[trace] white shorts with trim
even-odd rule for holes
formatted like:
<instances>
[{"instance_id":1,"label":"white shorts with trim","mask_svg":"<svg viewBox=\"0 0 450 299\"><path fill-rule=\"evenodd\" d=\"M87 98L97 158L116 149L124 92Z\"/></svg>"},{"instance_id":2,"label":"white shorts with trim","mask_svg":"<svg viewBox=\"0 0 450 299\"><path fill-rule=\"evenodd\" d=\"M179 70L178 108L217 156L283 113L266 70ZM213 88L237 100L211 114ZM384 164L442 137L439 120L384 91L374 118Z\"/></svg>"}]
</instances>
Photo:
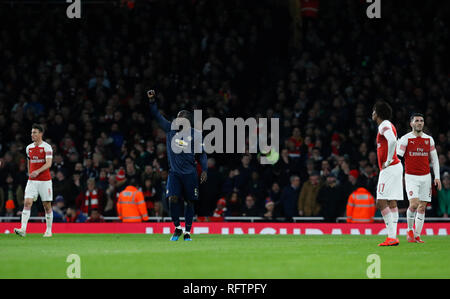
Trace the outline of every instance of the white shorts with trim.
<instances>
[{"instance_id":1,"label":"white shorts with trim","mask_svg":"<svg viewBox=\"0 0 450 299\"><path fill-rule=\"evenodd\" d=\"M383 200L403 200L403 167L401 163L396 164L388 167L380 171L379 176L377 188L377 194L376 198Z\"/></svg>"},{"instance_id":2,"label":"white shorts with trim","mask_svg":"<svg viewBox=\"0 0 450 299\"><path fill-rule=\"evenodd\" d=\"M421 201L427 202L431 202L431 195L432 181L431 174L423 175L415 175L405 174L405 184L407 196L409 200L413 198L417 198Z\"/></svg>"},{"instance_id":3,"label":"white shorts with trim","mask_svg":"<svg viewBox=\"0 0 450 299\"><path fill-rule=\"evenodd\" d=\"M52 188L52 181L50 180L46 181L28 180L25 190L25 198L32 198L34 202L38 199L38 194L40 196L42 201L52 201L52 197L53 193Z\"/></svg>"}]
</instances>

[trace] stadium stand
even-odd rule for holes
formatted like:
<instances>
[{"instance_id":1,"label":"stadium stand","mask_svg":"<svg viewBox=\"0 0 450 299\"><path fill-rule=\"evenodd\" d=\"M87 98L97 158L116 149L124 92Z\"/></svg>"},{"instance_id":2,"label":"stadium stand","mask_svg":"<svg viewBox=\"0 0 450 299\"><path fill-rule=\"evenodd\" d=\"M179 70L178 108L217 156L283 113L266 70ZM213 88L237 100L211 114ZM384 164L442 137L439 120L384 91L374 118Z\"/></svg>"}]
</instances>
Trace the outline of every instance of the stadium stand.
<instances>
[{"instance_id":1,"label":"stadium stand","mask_svg":"<svg viewBox=\"0 0 450 299\"><path fill-rule=\"evenodd\" d=\"M129 184L141 187L150 215L170 216L164 196L168 167L165 149L164 135L150 116L145 93L148 88L155 89L160 110L170 119L181 109L202 109L204 118L268 117L280 119L280 158L275 165L262 165L257 162L257 154L210 154L208 181L200 187L200 200L196 208L197 217L213 216L218 200L224 197L228 216L251 215L271 220L273 215L284 216L282 193L301 194L315 207L309 216L345 216L346 198L360 186L375 195L378 171L376 160L376 126L370 118L375 100L387 100L394 109L393 121L400 136L409 131L409 116L413 111L425 114L425 131L435 138L441 173L450 172L450 126L449 19L443 17L449 10L449 2L437 10L432 1L406 4L401 1L383 2L383 10L390 12L381 21L365 18L365 1L321 1L317 14L299 16L298 23L294 23L287 1L191 0L139 1L131 8L105 3L86 5L81 20L69 20L65 14L65 5L0 4L0 177L0 216L20 214L27 177L25 148L30 142L31 125L36 122L45 125L44 139L52 145L54 152L52 171L54 196L64 200L63 211L82 202L88 179L93 177L103 197L97 210L104 216L118 216L115 209L118 193ZM317 200L317 193L308 193L311 177L317 176L320 190L330 175L337 177L339 198L333 204L328 197ZM433 200L426 215L440 217L437 190L433 187ZM301 178L297 193L290 185L292 174ZM40 204L33 206L32 216L43 216ZM289 214L300 216L296 202ZM255 199L254 207L246 206L246 198ZM407 206L399 206L401 215ZM417 14L418 4L423 14Z\"/></svg>"}]
</instances>

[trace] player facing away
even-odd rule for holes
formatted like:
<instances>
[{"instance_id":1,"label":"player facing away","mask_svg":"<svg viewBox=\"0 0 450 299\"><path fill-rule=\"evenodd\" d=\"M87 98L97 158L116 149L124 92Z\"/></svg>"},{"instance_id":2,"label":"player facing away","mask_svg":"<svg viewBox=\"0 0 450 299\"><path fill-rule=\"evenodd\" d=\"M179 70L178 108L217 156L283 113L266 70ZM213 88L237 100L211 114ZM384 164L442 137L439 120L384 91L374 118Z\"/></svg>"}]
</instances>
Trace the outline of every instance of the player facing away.
<instances>
[{"instance_id":1,"label":"player facing away","mask_svg":"<svg viewBox=\"0 0 450 299\"><path fill-rule=\"evenodd\" d=\"M435 177L434 182L438 189L441 190L441 186L438 157L433 138L423 132L424 122L424 116L419 113L414 113L410 119L410 123L412 131L402 136L398 143L397 151L397 155L404 157L405 171L405 185L407 196L409 200L409 207L407 211L407 223L408 227L407 234L407 242L425 243L421 240L420 236L424 223L426 206L428 202L431 202L431 192L432 188L431 183L432 180L430 172L430 158L432 164Z\"/></svg>"},{"instance_id":2,"label":"player facing away","mask_svg":"<svg viewBox=\"0 0 450 299\"><path fill-rule=\"evenodd\" d=\"M50 168L52 164L52 147L47 143L43 141L43 136L44 130L42 126L38 124L32 124L31 137L33 142L25 148L28 162L28 168L29 178L25 189L24 202L24 206L21 218L21 229L14 228L16 234L24 237L26 234L27 224L30 217L30 213L33 202L36 201L39 195L41 198L45 212L46 226L44 237L52 237L52 230L53 214L51 202L52 202L52 182L50 172Z\"/></svg>"},{"instance_id":3,"label":"player facing away","mask_svg":"<svg viewBox=\"0 0 450 299\"><path fill-rule=\"evenodd\" d=\"M159 113L155 100L155 90L150 90L146 93L150 103L150 110L151 114L157 121L166 134L166 144L168 156L169 168L169 173L166 188L166 197L169 201L171 216L175 227L175 231L170 240L177 241L183 232L179 221L182 205L181 197L183 197L185 202L185 226L184 241L191 241L190 231L191 231L194 214L194 202L198 200L198 195L199 191L198 184L198 178L195 159L195 154L200 153L199 161L201 166L202 172L200 176L200 183L206 182L207 176L207 157L202 145L202 139L201 132L191 127L192 122L190 112L185 110L180 111L173 122L174 128L183 123L187 123L189 127L182 130L176 130L172 129L172 124Z\"/></svg>"},{"instance_id":4,"label":"player facing away","mask_svg":"<svg viewBox=\"0 0 450 299\"><path fill-rule=\"evenodd\" d=\"M377 188L377 194L376 198L377 208L380 210L387 228L388 235L385 241L379 244L379 246L396 246L400 243L396 237L397 231L398 215L397 200L403 200L403 167L396 154L397 133L395 127L389 120L392 114L392 109L388 103L381 101L375 104L373 108L372 119L378 124L377 145L377 149L378 165L380 170Z\"/></svg>"}]
</instances>

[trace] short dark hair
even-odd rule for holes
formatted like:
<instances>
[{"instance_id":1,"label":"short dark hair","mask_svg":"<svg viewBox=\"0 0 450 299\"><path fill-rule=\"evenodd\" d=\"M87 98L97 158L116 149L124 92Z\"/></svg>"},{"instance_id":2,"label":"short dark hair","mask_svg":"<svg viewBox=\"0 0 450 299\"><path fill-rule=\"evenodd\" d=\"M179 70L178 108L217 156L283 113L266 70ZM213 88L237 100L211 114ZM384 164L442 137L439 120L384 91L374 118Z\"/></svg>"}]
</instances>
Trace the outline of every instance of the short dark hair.
<instances>
[{"instance_id":1,"label":"short dark hair","mask_svg":"<svg viewBox=\"0 0 450 299\"><path fill-rule=\"evenodd\" d=\"M40 131L42 133L44 133L44 129L42 125L35 123L32 125L32 129L36 129Z\"/></svg>"},{"instance_id":2,"label":"short dark hair","mask_svg":"<svg viewBox=\"0 0 450 299\"><path fill-rule=\"evenodd\" d=\"M413 121L414 117L420 117L424 118L424 115L420 113L413 113L412 115L411 113L410 122Z\"/></svg>"},{"instance_id":3,"label":"short dark hair","mask_svg":"<svg viewBox=\"0 0 450 299\"><path fill-rule=\"evenodd\" d=\"M374 105L373 109L376 113L379 118L383 120L388 120L391 118L392 114L392 109L390 105L387 102L383 101L379 101Z\"/></svg>"}]
</instances>

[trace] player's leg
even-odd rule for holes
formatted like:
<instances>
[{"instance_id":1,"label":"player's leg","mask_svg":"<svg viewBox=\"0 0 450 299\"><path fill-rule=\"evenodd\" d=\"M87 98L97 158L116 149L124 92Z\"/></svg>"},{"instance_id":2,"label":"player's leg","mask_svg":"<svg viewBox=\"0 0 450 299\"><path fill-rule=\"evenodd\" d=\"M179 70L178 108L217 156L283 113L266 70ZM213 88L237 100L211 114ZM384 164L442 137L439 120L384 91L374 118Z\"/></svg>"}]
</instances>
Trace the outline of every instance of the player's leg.
<instances>
[{"instance_id":1,"label":"player's leg","mask_svg":"<svg viewBox=\"0 0 450 299\"><path fill-rule=\"evenodd\" d=\"M169 207L172 220L175 227L175 231L170 240L177 241L182 234L182 229L180 224L181 204L181 199L180 201L181 193L181 183L179 177L173 173L169 173L166 190L166 196L169 202Z\"/></svg>"},{"instance_id":2,"label":"player's leg","mask_svg":"<svg viewBox=\"0 0 450 299\"><path fill-rule=\"evenodd\" d=\"M14 228L15 233L21 236L25 236L28 222L31 214L31 208L33 204L33 202L37 200L38 195L38 191L36 187L35 182L29 180L27 183L25 190L24 199L24 205L21 216L21 227L20 229Z\"/></svg>"},{"instance_id":3,"label":"player's leg","mask_svg":"<svg viewBox=\"0 0 450 299\"><path fill-rule=\"evenodd\" d=\"M51 201L42 201L45 212L46 224L46 230L44 234L44 237L50 237L52 236L52 232L53 214Z\"/></svg>"},{"instance_id":4,"label":"player's leg","mask_svg":"<svg viewBox=\"0 0 450 299\"><path fill-rule=\"evenodd\" d=\"M186 202L185 209L185 233L184 240L191 240L190 234L195 213L194 207L194 203L198 200L198 195L199 191L198 186L198 177L196 173L190 175L185 175L183 179L184 192L185 204Z\"/></svg>"},{"instance_id":5,"label":"player's leg","mask_svg":"<svg viewBox=\"0 0 450 299\"><path fill-rule=\"evenodd\" d=\"M394 239L396 237L397 233L398 222L399 216L397 204L397 201L395 200L390 200L389 203L389 207L391 211L391 226L392 234L394 235Z\"/></svg>"},{"instance_id":6,"label":"player's leg","mask_svg":"<svg viewBox=\"0 0 450 299\"><path fill-rule=\"evenodd\" d=\"M397 206L395 201L403 199L403 180L402 175L403 169L402 165L399 163L384 169L380 172L377 190L377 207L380 211L383 217L387 230L387 237L385 241L379 244L379 246L395 246L399 244L399 242L396 236L398 216L397 218L394 214ZM390 210L392 206L394 213Z\"/></svg>"},{"instance_id":7,"label":"player's leg","mask_svg":"<svg viewBox=\"0 0 450 299\"><path fill-rule=\"evenodd\" d=\"M17 235L24 236L26 235L26 231L28 222L30 217L32 204L33 204L34 200L33 198L25 198L24 201L24 205L21 216L21 225L20 229L15 228L14 231Z\"/></svg>"},{"instance_id":8,"label":"player's leg","mask_svg":"<svg viewBox=\"0 0 450 299\"><path fill-rule=\"evenodd\" d=\"M414 231L413 232L417 210L419 203L419 186L420 188L419 182L417 176L405 174L405 186L406 192L409 202L409 206L406 213L407 219L408 230L407 231L407 242L415 242Z\"/></svg>"},{"instance_id":9,"label":"player's leg","mask_svg":"<svg viewBox=\"0 0 450 299\"><path fill-rule=\"evenodd\" d=\"M39 194L41 198L45 212L46 226L46 230L44 234L44 237L51 237L52 235L53 212L52 207L52 199L53 201L52 192L52 181L43 181L38 183L38 186Z\"/></svg>"},{"instance_id":10,"label":"player's leg","mask_svg":"<svg viewBox=\"0 0 450 299\"><path fill-rule=\"evenodd\" d=\"M414 226L416 218L417 211L419 204L419 198L416 197L414 198L409 199L409 206L407 210L407 223L408 227L407 232L407 241L410 242L415 242L414 230Z\"/></svg>"},{"instance_id":11,"label":"player's leg","mask_svg":"<svg viewBox=\"0 0 450 299\"><path fill-rule=\"evenodd\" d=\"M185 211L185 229L184 240L187 241L191 241L191 235L190 237L192 225L195 212L194 207L194 202L190 200L186 200Z\"/></svg>"},{"instance_id":12,"label":"player's leg","mask_svg":"<svg viewBox=\"0 0 450 299\"><path fill-rule=\"evenodd\" d=\"M415 241L418 243L424 243L420 237L424 223L425 219L425 215L426 209L428 202L431 202L431 175L427 175L420 178L419 201L415 221L415 229L414 233L415 237Z\"/></svg>"},{"instance_id":13,"label":"player's leg","mask_svg":"<svg viewBox=\"0 0 450 299\"><path fill-rule=\"evenodd\" d=\"M170 240L173 241L177 241L181 235L182 235L183 231L180 224L180 213L181 215L180 208L180 201L179 197L174 195L175 196L171 196L168 198L169 202L171 217L175 227L174 233L171 238Z\"/></svg>"},{"instance_id":14,"label":"player's leg","mask_svg":"<svg viewBox=\"0 0 450 299\"><path fill-rule=\"evenodd\" d=\"M383 199L377 199L376 202L376 206L380 211L386 226L387 231L389 232L389 228L392 221L392 216L391 211L389 207L388 201Z\"/></svg>"},{"instance_id":15,"label":"player's leg","mask_svg":"<svg viewBox=\"0 0 450 299\"><path fill-rule=\"evenodd\" d=\"M425 214L427 203L428 202L423 201L419 201L419 206L418 204L417 212L415 220L415 229L414 234L415 238L415 242L420 243L424 243L420 238L421 232L424 224L425 218Z\"/></svg>"}]
</instances>

